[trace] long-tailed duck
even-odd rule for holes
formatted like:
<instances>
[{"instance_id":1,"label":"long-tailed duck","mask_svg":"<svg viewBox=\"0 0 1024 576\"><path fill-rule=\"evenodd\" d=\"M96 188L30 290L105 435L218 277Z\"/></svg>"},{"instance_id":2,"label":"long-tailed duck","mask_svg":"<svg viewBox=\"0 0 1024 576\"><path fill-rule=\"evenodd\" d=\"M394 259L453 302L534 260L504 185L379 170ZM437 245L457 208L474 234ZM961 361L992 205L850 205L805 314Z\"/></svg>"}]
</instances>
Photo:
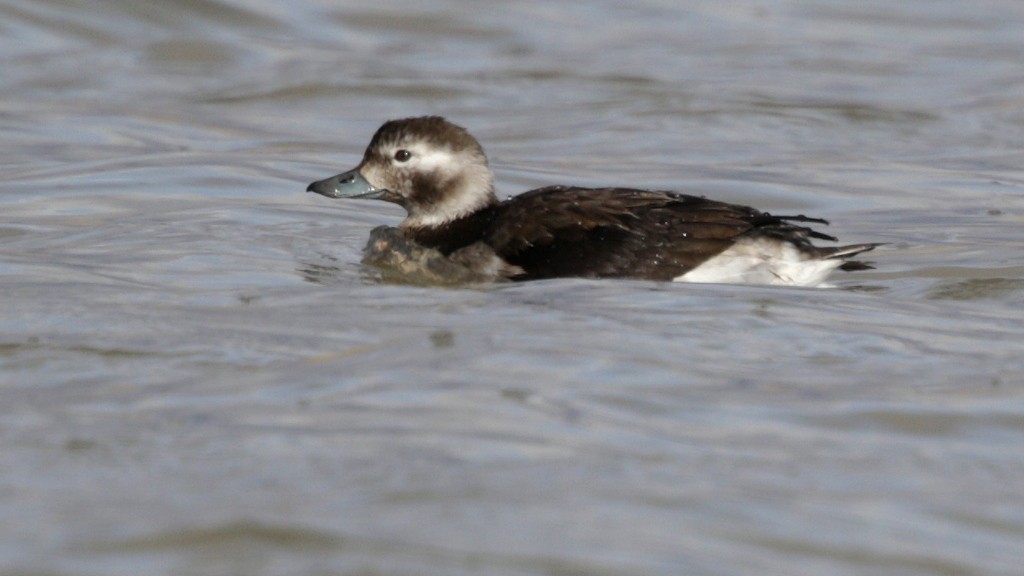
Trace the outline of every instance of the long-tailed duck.
<instances>
[{"instance_id":1,"label":"long-tailed duck","mask_svg":"<svg viewBox=\"0 0 1024 576\"><path fill-rule=\"evenodd\" d=\"M427 248L435 249L450 260L494 277L521 280L561 277L626 278L703 282L816 286L835 269L856 270L871 268L867 264L846 259L879 246L871 242L838 247L815 247L810 239L837 240L801 224L829 224L825 220L803 216L775 216L747 207L674 192L619 188L543 187L499 202L494 192L493 176L481 145L465 130L436 115L388 121L377 130L357 168L310 184L307 190L332 198L372 198L392 202L404 207L408 215L399 228L403 236Z\"/></svg>"}]
</instances>

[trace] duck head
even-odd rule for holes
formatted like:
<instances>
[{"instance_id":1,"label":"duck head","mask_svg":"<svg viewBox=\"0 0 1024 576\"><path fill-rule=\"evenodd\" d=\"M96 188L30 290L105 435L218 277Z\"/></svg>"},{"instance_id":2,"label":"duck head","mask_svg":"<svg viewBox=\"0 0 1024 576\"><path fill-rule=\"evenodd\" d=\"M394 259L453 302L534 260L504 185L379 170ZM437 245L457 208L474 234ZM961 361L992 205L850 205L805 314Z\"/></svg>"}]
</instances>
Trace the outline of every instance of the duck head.
<instances>
[{"instance_id":1,"label":"duck head","mask_svg":"<svg viewBox=\"0 0 1024 576\"><path fill-rule=\"evenodd\" d=\"M400 225L405 228L427 228L436 227L469 215L497 202L493 189L493 176L482 147L466 130L437 116L427 116L388 121L379 128L371 140L359 165L354 169L310 184L306 190L332 198L364 198L379 199L395 203L406 209L408 216Z\"/></svg>"}]
</instances>

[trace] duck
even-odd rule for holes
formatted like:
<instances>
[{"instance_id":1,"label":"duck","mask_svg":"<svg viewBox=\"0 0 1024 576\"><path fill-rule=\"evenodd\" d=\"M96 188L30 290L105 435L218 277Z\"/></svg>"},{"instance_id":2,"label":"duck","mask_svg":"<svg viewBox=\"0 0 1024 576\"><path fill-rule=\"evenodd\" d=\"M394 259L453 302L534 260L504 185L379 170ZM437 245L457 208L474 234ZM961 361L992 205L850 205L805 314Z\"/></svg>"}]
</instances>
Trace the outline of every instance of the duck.
<instances>
[{"instance_id":1,"label":"duck","mask_svg":"<svg viewBox=\"0 0 1024 576\"><path fill-rule=\"evenodd\" d=\"M333 199L377 199L404 207L406 216L397 229L391 228L390 245L400 238L490 278L518 281L569 277L634 279L702 283L821 286L835 269L850 271L869 269L873 266L850 258L877 248L879 242L827 247L814 244L814 240L836 242L837 238L810 228L810 224L829 225L827 220L799 215L781 216L695 194L634 188L551 185L499 200L495 193L494 176L481 144L465 129L438 115L387 120L372 137L359 164L354 169L311 183L306 190Z\"/></svg>"}]
</instances>

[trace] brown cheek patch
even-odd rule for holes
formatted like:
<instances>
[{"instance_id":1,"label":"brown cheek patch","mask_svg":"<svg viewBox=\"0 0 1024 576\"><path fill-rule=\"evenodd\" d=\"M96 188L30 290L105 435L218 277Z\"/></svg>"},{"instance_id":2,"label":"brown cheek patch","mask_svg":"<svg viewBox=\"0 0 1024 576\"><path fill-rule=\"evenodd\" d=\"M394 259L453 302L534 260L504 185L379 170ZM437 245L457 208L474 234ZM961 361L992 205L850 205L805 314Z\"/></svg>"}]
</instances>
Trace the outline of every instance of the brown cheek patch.
<instances>
[{"instance_id":1,"label":"brown cheek patch","mask_svg":"<svg viewBox=\"0 0 1024 576\"><path fill-rule=\"evenodd\" d=\"M439 203L443 200L444 191L439 182L436 173L417 173L412 175L411 180L411 186L410 201L420 206L431 206Z\"/></svg>"}]
</instances>

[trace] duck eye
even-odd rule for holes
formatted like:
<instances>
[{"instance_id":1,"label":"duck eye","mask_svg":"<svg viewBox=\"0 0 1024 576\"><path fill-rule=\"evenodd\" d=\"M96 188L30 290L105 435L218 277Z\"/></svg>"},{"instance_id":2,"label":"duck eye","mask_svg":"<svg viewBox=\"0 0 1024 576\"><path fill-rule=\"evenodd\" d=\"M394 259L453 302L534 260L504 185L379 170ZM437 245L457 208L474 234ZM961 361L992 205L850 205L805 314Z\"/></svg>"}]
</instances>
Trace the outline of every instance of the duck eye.
<instances>
[{"instance_id":1,"label":"duck eye","mask_svg":"<svg viewBox=\"0 0 1024 576\"><path fill-rule=\"evenodd\" d=\"M409 160L412 155L410 151L403 149L397 151L394 155L394 159L399 162L405 162Z\"/></svg>"}]
</instances>

